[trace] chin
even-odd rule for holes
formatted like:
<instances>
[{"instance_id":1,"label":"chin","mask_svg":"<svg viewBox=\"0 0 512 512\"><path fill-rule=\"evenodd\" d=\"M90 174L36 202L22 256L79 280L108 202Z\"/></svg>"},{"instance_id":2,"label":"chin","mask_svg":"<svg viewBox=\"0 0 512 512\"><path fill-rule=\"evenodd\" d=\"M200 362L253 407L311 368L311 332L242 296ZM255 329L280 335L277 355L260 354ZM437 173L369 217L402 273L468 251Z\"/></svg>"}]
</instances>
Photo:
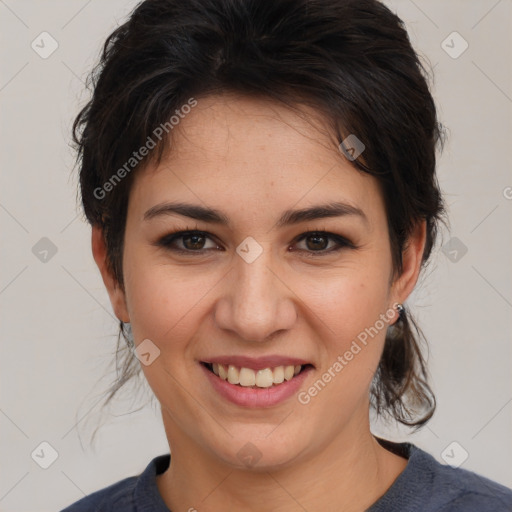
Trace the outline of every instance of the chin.
<instances>
[{"instance_id":1,"label":"chin","mask_svg":"<svg viewBox=\"0 0 512 512\"><path fill-rule=\"evenodd\" d=\"M247 434L242 436L238 435L217 446L210 446L211 450L217 458L227 465L237 469L247 469L248 471L259 472L274 471L291 465L306 448L307 444L304 439L304 435L297 432L296 438L283 430L284 436L274 437L268 434L275 427L262 429L255 426L254 429L246 428Z\"/></svg>"}]
</instances>

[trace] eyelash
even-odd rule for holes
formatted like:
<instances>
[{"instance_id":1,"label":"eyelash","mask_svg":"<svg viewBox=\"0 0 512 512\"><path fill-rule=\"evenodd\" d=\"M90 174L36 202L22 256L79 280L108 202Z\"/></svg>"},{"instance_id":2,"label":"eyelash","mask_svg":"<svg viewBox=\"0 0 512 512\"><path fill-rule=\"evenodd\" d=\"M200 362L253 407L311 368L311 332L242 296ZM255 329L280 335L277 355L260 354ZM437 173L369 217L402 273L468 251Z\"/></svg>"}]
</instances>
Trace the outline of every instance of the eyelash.
<instances>
[{"instance_id":1,"label":"eyelash","mask_svg":"<svg viewBox=\"0 0 512 512\"><path fill-rule=\"evenodd\" d=\"M299 249L298 252L307 253L308 257L316 258L337 252L344 248L356 249L357 247L349 240L339 235L322 230L313 230L302 234L294 240L294 244L302 241L308 237L315 235L324 237L333 241L337 244L334 248L315 251L304 249ZM171 246L175 241L191 235L198 235L209 239L216 243L213 236L206 232L195 229L191 230L178 230L167 234L154 244L177 253L190 255L191 254L200 254L213 249L201 249L197 251L177 248Z\"/></svg>"}]
</instances>

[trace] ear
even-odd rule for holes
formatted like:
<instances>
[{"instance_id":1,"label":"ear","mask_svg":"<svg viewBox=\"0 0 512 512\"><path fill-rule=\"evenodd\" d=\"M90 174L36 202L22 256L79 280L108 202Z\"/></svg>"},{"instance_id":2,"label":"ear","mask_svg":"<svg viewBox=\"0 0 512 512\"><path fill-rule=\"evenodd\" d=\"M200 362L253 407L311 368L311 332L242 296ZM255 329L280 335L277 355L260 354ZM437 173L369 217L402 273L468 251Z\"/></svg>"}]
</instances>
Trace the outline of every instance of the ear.
<instances>
[{"instance_id":1,"label":"ear","mask_svg":"<svg viewBox=\"0 0 512 512\"><path fill-rule=\"evenodd\" d=\"M426 241L426 221L422 220L417 222L405 244L402 254L402 271L400 275L396 277L392 285L391 296L394 302L403 303L414 289L421 269L422 258Z\"/></svg>"},{"instance_id":2,"label":"ear","mask_svg":"<svg viewBox=\"0 0 512 512\"><path fill-rule=\"evenodd\" d=\"M109 270L106 246L105 240L103 234L103 230L98 226L93 226L92 231L92 251L94 259L100 271L103 281L108 292L113 309L118 319L126 323L130 321L124 292L118 282L114 277Z\"/></svg>"}]
</instances>

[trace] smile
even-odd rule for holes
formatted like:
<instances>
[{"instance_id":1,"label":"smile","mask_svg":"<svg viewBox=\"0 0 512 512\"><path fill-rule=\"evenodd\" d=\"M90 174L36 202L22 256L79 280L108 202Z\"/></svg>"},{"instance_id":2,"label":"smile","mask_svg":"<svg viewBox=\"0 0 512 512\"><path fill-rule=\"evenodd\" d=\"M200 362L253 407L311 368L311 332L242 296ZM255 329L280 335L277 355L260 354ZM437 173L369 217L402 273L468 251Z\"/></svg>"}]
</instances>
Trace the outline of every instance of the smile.
<instances>
[{"instance_id":1,"label":"smile","mask_svg":"<svg viewBox=\"0 0 512 512\"><path fill-rule=\"evenodd\" d=\"M224 355L213 356L197 361L206 379L213 394L233 404L247 408L263 408L277 406L286 401L299 392L309 375L315 370L315 366L306 359L284 355L267 355L263 357L253 357L238 355Z\"/></svg>"},{"instance_id":2,"label":"smile","mask_svg":"<svg viewBox=\"0 0 512 512\"><path fill-rule=\"evenodd\" d=\"M237 366L233 364L207 363L201 363L210 371L216 375L221 379L230 383L230 384L248 388L267 388L279 385L286 381L290 381L307 367L312 365L283 365L255 370L250 368Z\"/></svg>"}]
</instances>

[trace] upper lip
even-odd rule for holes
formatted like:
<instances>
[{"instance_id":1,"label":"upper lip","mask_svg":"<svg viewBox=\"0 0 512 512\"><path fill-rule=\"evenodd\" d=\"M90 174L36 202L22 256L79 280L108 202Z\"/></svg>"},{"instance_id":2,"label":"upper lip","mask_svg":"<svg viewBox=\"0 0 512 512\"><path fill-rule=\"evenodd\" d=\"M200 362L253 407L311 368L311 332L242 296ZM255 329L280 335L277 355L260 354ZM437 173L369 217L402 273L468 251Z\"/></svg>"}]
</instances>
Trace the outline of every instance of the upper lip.
<instances>
[{"instance_id":1,"label":"upper lip","mask_svg":"<svg viewBox=\"0 0 512 512\"><path fill-rule=\"evenodd\" d=\"M218 363L226 366L230 364L239 367L243 367L258 370L280 366L294 365L292 366L312 364L308 361L299 358L279 355L271 355L257 358L246 356L240 356L234 355L230 356L226 355L224 356L217 356L202 360L202 362L209 363Z\"/></svg>"}]
</instances>

